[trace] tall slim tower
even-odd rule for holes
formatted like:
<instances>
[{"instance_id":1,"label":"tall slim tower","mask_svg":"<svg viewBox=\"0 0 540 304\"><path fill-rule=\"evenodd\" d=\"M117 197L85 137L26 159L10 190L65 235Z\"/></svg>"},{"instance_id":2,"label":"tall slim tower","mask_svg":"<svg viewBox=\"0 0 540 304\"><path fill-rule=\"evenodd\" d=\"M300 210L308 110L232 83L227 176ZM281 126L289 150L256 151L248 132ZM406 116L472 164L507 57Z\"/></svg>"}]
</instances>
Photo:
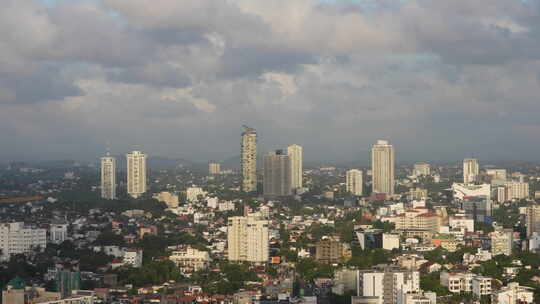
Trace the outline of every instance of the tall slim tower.
<instances>
[{"instance_id":1,"label":"tall slim tower","mask_svg":"<svg viewBox=\"0 0 540 304\"><path fill-rule=\"evenodd\" d=\"M134 198L138 198L144 193L146 192L146 161L147 155L139 151L134 151L127 154L127 193Z\"/></svg>"},{"instance_id":2,"label":"tall slim tower","mask_svg":"<svg viewBox=\"0 0 540 304\"><path fill-rule=\"evenodd\" d=\"M287 150L290 161L291 173L291 188L296 189L302 188L303 182L302 184L303 172L303 148L299 145L295 144L288 146Z\"/></svg>"},{"instance_id":3,"label":"tall slim tower","mask_svg":"<svg viewBox=\"0 0 540 304\"><path fill-rule=\"evenodd\" d=\"M249 192L256 191L257 187L256 161L257 151L257 134L255 129L245 126L244 125L245 130L242 134L241 147L241 160L242 182L242 191Z\"/></svg>"},{"instance_id":4,"label":"tall slim tower","mask_svg":"<svg viewBox=\"0 0 540 304\"><path fill-rule=\"evenodd\" d=\"M346 190L350 193L357 196L361 196L363 193L363 188L362 171L357 169L351 169L346 172Z\"/></svg>"},{"instance_id":5,"label":"tall slim tower","mask_svg":"<svg viewBox=\"0 0 540 304\"><path fill-rule=\"evenodd\" d=\"M276 150L278 151L268 153L264 157L263 182L263 194L266 196L288 196L292 194L291 179L291 164L289 156L281 150Z\"/></svg>"},{"instance_id":6,"label":"tall slim tower","mask_svg":"<svg viewBox=\"0 0 540 304\"><path fill-rule=\"evenodd\" d=\"M531 237L533 233L540 233L540 205L532 205L527 207L526 212L526 217L527 237Z\"/></svg>"},{"instance_id":7,"label":"tall slim tower","mask_svg":"<svg viewBox=\"0 0 540 304\"><path fill-rule=\"evenodd\" d=\"M372 150L372 172L373 180L372 184L374 193L382 193L390 195L394 195L394 166L395 158L393 146L389 144L389 142L385 140L378 140L376 144L373 145Z\"/></svg>"},{"instance_id":8,"label":"tall slim tower","mask_svg":"<svg viewBox=\"0 0 540 304\"><path fill-rule=\"evenodd\" d=\"M479 174L479 168L478 159L472 158L465 158L463 162L463 180L465 184L468 184L476 182Z\"/></svg>"},{"instance_id":9,"label":"tall slim tower","mask_svg":"<svg viewBox=\"0 0 540 304\"><path fill-rule=\"evenodd\" d=\"M111 156L109 152L105 156L101 158L101 198L106 199L112 200L116 198L116 159Z\"/></svg>"}]
</instances>

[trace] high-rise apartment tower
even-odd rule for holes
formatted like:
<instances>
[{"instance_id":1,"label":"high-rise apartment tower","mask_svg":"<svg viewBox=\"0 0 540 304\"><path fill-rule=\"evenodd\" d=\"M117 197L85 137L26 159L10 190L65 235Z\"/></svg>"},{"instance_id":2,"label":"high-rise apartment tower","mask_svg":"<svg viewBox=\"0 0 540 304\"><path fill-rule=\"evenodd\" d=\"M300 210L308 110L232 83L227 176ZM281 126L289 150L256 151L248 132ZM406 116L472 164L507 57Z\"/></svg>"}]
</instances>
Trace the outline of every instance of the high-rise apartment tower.
<instances>
[{"instance_id":1,"label":"high-rise apartment tower","mask_svg":"<svg viewBox=\"0 0 540 304\"><path fill-rule=\"evenodd\" d=\"M116 198L116 159L111 156L109 152L105 156L101 158L101 198L106 199L112 200Z\"/></svg>"},{"instance_id":2,"label":"high-rise apartment tower","mask_svg":"<svg viewBox=\"0 0 540 304\"><path fill-rule=\"evenodd\" d=\"M126 155L127 161L127 193L134 198L138 198L139 197L146 192L147 185L146 182L146 163L147 155L139 151L134 151Z\"/></svg>"},{"instance_id":3,"label":"high-rise apartment tower","mask_svg":"<svg viewBox=\"0 0 540 304\"><path fill-rule=\"evenodd\" d=\"M465 158L463 162L463 180L465 184L475 183L477 181L479 173L479 166L478 159L472 158Z\"/></svg>"},{"instance_id":4,"label":"high-rise apartment tower","mask_svg":"<svg viewBox=\"0 0 540 304\"><path fill-rule=\"evenodd\" d=\"M390 195L394 195L394 171L395 155L393 146L389 144L389 142L385 140L378 140L376 144L373 145L372 150L372 161L373 193L382 193Z\"/></svg>"},{"instance_id":5,"label":"high-rise apartment tower","mask_svg":"<svg viewBox=\"0 0 540 304\"><path fill-rule=\"evenodd\" d=\"M298 145L295 144L288 146L287 151L290 160L291 176L291 188L296 189L302 188L303 184L302 182L303 174L303 148Z\"/></svg>"},{"instance_id":6,"label":"high-rise apartment tower","mask_svg":"<svg viewBox=\"0 0 540 304\"><path fill-rule=\"evenodd\" d=\"M257 163L256 156L257 158L257 134L255 129L245 126L244 125L245 130L242 134L241 145L241 160L242 182L242 191L249 192L256 191L257 187L257 175L256 171Z\"/></svg>"},{"instance_id":7,"label":"high-rise apartment tower","mask_svg":"<svg viewBox=\"0 0 540 304\"><path fill-rule=\"evenodd\" d=\"M291 164L289 156L281 150L276 150L278 151L268 153L264 157L263 184L263 194L266 196L288 196L292 194L291 179Z\"/></svg>"},{"instance_id":8,"label":"high-rise apartment tower","mask_svg":"<svg viewBox=\"0 0 540 304\"><path fill-rule=\"evenodd\" d=\"M346 190L350 193L357 196L361 196L363 193L363 186L362 171L357 169L351 169L346 172Z\"/></svg>"}]
</instances>

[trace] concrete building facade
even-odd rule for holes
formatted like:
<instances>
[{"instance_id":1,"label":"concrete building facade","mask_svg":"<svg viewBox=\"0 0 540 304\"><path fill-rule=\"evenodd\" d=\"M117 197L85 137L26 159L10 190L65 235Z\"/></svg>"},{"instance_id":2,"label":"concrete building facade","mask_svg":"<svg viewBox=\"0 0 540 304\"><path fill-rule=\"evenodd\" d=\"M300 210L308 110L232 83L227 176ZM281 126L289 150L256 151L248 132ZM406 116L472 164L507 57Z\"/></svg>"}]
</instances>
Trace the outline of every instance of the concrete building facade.
<instances>
[{"instance_id":1,"label":"concrete building facade","mask_svg":"<svg viewBox=\"0 0 540 304\"><path fill-rule=\"evenodd\" d=\"M361 196L363 193L363 184L362 171L357 169L351 169L346 172L346 191L352 194L357 196Z\"/></svg>"},{"instance_id":2,"label":"concrete building facade","mask_svg":"<svg viewBox=\"0 0 540 304\"><path fill-rule=\"evenodd\" d=\"M393 146L388 143L390 142L383 140L378 140L376 144L373 145L372 150L372 176L373 180L372 184L374 193L383 193L389 195L394 195L395 163L395 154Z\"/></svg>"},{"instance_id":3,"label":"concrete building facade","mask_svg":"<svg viewBox=\"0 0 540 304\"><path fill-rule=\"evenodd\" d=\"M264 157L263 180L263 192L264 196L276 197L292 195L291 164L290 157L281 150L276 150L278 151L268 153Z\"/></svg>"},{"instance_id":4,"label":"concrete building facade","mask_svg":"<svg viewBox=\"0 0 540 304\"><path fill-rule=\"evenodd\" d=\"M299 189L303 187L303 150L302 146L295 144L288 146L287 150L287 154L290 160L290 167L291 185L292 189Z\"/></svg>"},{"instance_id":5,"label":"concrete building facade","mask_svg":"<svg viewBox=\"0 0 540 304\"><path fill-rule=\"evenodd\" d=\"M26 254L30 253L34 250L39 248L42 250L47 246L47 230L45 229L37 228L25 225L23 222L15 222L13 223L0 223L0 252L1 250L0 260L8 260L12 255L19 254Z\"/></svg>"},{"instance_id":6,"label":"concrete building facade","mask_svg":"<svg viewBox=\"0 0 540 304\"><path fill-rule=\"evenodd\" d=\"M257 165L257 135L256 130L245 126L245 130L242 134L241 139L241 161L242 183L242 190L245 192L252 192L257 190L257 171L256 173Z\"/></svg>"},{"instance_id":7,"label":"concrete building facade","mask_svg":"<svg viewBox=\"0 0 540 304\"><path fill-rule=\"evenodd\" d=\"M463 183L466 184L474 183L478 180L479 170L479 166L478 159L474 158L465 158L463 162Z\"/></svg>"},{"instance_id":8,"label":"concrete building facade","mask_svg":"<svg viewBox=\"0 0 540 304\"><path fill-rule=\"evenodd\" d=\"M138 198L147 191L147 172L146 163L147 155L139 151L134 151L126 155L127 163L127 192L130 196L134 198Z\"/></svg>"},{"instance_id":9,"label":"concrete building facade","mask_svg":"<svg viewBox=\"0 0 540 304\"><path fill-rule=\"evenodd\" d=\"M268 261L269 257L269 236L268 221L256 216L237 216L228 218L227 240L228 238L228 261L244 261L260 263L264 263Z\"/></svg>"},{"instance_id":10,"label":"concrete building facade","mask_svg":"<svg viewBox=\"0 0 540 304\"><path fill-rule=\"evenodd\" d=\"M116 198L116 159L108 153L106 156L101 158L101 196L103 199L107 199L111 200Z\"/></svg>"}]
</instances>

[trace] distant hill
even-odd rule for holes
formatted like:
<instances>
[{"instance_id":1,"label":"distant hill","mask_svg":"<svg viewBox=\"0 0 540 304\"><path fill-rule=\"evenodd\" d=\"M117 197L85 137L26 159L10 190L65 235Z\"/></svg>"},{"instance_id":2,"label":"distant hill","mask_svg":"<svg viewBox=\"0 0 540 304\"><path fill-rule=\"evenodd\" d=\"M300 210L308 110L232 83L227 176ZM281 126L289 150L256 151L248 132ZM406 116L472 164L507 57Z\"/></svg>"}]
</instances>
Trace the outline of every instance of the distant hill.
<instances>
[{"instance_id":1,"label":"distant hill","mask_svg":"<svg viewBox=\"0 0 540 304\"><path fill-rule=\"evenodd\" d=\"M170 158L155 156L150 156L147 160L147 167L153 170L170 169L180 167L191 167L196 166L194 162L185 159L179 158ZM120 156L115 156L117 163L117 168L121 169L125 169L127 165L125 154Z\"/></svg>"}]
</instances>

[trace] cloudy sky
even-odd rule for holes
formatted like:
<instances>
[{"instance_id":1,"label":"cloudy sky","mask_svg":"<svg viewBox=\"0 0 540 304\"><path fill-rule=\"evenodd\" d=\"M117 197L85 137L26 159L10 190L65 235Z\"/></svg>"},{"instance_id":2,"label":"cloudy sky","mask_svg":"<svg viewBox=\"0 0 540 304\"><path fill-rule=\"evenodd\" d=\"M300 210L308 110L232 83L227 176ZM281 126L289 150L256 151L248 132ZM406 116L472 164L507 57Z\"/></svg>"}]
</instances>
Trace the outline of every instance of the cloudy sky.
<instances>
[{"instance_id":1,"label":"cloudy sky","mask_svg":"<svg viewBox=\"0 0 540 304\"><path fill-rule=\"evenodd\" d=\"M435 160L456 160L473 155L488 160L540 160L540 0L460 0L444 1L422 0L127 0L1 0L0 8L0 158L5 159L95 159L104 152L109 140L114 154L137 148L153 155L184 158L197 161L221 160L238 154L242 123L258 129L261 153L294 143L303 144L307 160L342 161L368 159L369 146L378 139L388 139L394 144L398 161Z\"/></svg>"}]
</instances>

